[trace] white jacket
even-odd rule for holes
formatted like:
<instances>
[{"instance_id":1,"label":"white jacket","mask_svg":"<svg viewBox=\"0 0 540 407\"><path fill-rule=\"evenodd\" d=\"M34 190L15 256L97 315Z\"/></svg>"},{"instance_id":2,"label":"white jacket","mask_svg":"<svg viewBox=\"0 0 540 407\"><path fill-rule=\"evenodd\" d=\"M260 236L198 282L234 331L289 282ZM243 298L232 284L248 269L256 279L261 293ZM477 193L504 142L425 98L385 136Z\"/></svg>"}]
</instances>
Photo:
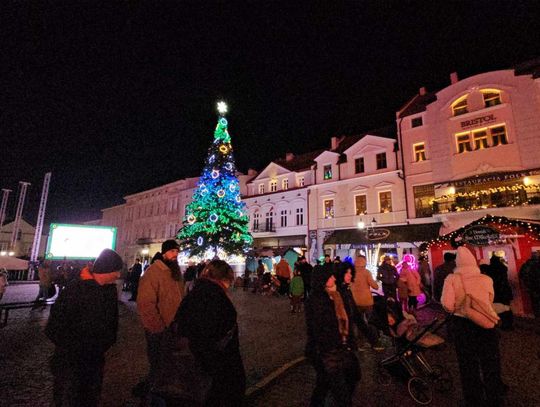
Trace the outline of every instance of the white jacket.
<instances>
[{"instance_id":1,"label":"white jacket","mask_svg":"<svg viewBox=\"0 0 540 407\"><path fill-rule=\"evenodd\" d=\"M449 274L445 279L441 298L441 302L443 306L447 311L456 315L463 316L459 309L465 298L465 293L461 287L461 276L467 293L488 304L492 304L494 296L493 282L490 277L481 274L474 256L466 247L459 247L457 251L456 263L456 267L453 274Z\"/></svg>"}]
</instances>

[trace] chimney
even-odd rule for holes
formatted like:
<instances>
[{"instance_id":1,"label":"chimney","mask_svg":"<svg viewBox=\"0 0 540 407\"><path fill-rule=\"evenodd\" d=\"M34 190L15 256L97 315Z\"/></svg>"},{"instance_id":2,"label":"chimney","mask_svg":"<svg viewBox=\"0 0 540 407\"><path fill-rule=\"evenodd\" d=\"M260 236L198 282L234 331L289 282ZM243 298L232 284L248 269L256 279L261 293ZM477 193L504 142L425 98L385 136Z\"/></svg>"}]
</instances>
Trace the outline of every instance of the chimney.
<instances>
[{"instance_id":1,"label":"chimney","mask_svg":"<svg viewBox=\"0 0 540 407\"><path fill-rule=\"evenodd\" d=\"M338 146L341 140L339 137L334 137L336 136L332 137L331 138L331 150L335 150Z\"/></svg>"},{"instance_id":2,"label":"chimney","mask_svg":"<svg viewBox=\"0 0 540 407\"><path fill-rule=\"evenodd\" d=\"M452 72L450 75L450 80L451 84L454 84L458 82L459 81L458 77L457 72Z\"/></svg>"},{"instance_id":3,"label":"chimney","mask_svg":"<svg viewBox=\"0 0 540 407\"><path fill-rule=\"evenodd\" d=\"M287 162L290 161L294 158L294 154L289 152L287 153L286 154L285 159Z\"/></svg>"},{"instance_id":4,"label":"chimney","mask_svg":"<svg viewBox=\"0 0 540 407\"><path fill-rule=\"evenodd\" d=\"M421 87L419 90L419 94L420 96L424 96L426 93L426 89L425 87Z\"/></svg>"}]
</instances>

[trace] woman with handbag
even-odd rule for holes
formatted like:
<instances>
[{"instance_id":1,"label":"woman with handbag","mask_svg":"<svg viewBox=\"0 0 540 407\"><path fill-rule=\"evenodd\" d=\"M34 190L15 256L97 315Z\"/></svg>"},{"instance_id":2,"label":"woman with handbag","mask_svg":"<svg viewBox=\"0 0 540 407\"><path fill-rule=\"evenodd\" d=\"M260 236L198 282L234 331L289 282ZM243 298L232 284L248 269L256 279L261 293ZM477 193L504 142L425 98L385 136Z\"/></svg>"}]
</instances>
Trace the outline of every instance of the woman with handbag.
<instances>
[{"instance_id":1,"label":"woman with handbag","mask_svg":"<svg viewBox=\"0 0 540 407\"><path fill-rule=\"evenodd\" d=\"M487 406L499 406L506 386L501 381L501 366L499 350L499 336L494 323L490 320L489 315L484 316L478 311L473 322L469 306L471 297L474 301L484 304L488 308L492 306L494 297L493 282L489 277L482 275L473 255L466 247L459 247L457 251L456 266L453 274L448 275L444 283L441 299L441 303L446 310L453 314L451 327L453 332L455 346L460 372L463 394L466 406L482 407Z\"/></svg>"},{"instance_id":2,"label":"woman with handbag","mask_svg":"<svg viewBox=\"0 0 540 407\"><path fill-rule=\"evenodd\" d=\"M212 260L204 269L193 288L181 303L175 318L179 335L187 337L190 349L195 359L204 373L210 377L211 383L206 400L203 404L207 406L234 407L242 406L245 389L245 369L240 354L236 310L227 293L234 279L234 273L232 269L224 260Z\"/></svg>"},{"instance_id":3,"label":"woman with handbag","mask_svg":"<svg viewBox=\"0 0 540 407\"><path fill-rule=\"evenodd\" d=\"M358 360L351 348L353 338L349 322L352 321L352 316L347 314L346 307L343 300L336 287L336 279L332 268L317 266L313 269L311 294L306 303L305 308L307 331L306 356L314 366L317 374L316 384L312 394L310 406L323 406L329 392L337 406L350 406L352 402L352 397L357 383L360 379L360 371Z\"/></svg>"}]
</instances>

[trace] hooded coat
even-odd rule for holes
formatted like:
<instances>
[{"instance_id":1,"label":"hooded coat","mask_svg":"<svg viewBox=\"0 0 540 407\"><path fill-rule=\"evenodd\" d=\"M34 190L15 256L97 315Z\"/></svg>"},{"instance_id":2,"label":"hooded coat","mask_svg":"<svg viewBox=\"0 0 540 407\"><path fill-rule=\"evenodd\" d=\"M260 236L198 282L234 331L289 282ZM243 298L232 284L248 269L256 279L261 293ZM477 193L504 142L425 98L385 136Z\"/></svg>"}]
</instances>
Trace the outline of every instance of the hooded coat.
<instances>
[{"instance_id":1,"label":"hooded coat","mask_svg":"<svg viewBox=\"0 0 540 407\"><path fill-rule=\"evenodd\" d=\"M456 263L456 267L453 274L448 275L444 281L441 299L442 306L449 312L459 316L465 317L459 309L465 298L465 293L461 287L461 281L457 281L462 277L464 286L466 291L478 299L488 304L492 304L494 297L493 281L488 276L481 274L475 258L468 248L464 247L459 247L457 251Z\"/></svg>"}]
</instances>

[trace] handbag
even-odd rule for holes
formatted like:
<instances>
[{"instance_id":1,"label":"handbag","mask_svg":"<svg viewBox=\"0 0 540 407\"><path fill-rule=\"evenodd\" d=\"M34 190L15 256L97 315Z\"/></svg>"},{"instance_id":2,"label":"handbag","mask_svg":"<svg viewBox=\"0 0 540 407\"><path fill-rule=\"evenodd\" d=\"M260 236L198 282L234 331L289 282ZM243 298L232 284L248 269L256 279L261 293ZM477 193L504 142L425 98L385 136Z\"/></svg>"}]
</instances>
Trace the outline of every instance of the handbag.
<instances>
[{"instance_id":1,"label":"handbag","mask_svg":"<svg viewBox=\"0 0 540 407\"><path fill-rule=\"evenodd\" d=\"M483 301L471 294L467 293L461 274L456 273L460 278L461 283L465 297L462 303L460 312L468 319L477 325L483 328L488 329L494 328L500 320L500 319L490 304Z\"/></svg>"}]
</instances>

